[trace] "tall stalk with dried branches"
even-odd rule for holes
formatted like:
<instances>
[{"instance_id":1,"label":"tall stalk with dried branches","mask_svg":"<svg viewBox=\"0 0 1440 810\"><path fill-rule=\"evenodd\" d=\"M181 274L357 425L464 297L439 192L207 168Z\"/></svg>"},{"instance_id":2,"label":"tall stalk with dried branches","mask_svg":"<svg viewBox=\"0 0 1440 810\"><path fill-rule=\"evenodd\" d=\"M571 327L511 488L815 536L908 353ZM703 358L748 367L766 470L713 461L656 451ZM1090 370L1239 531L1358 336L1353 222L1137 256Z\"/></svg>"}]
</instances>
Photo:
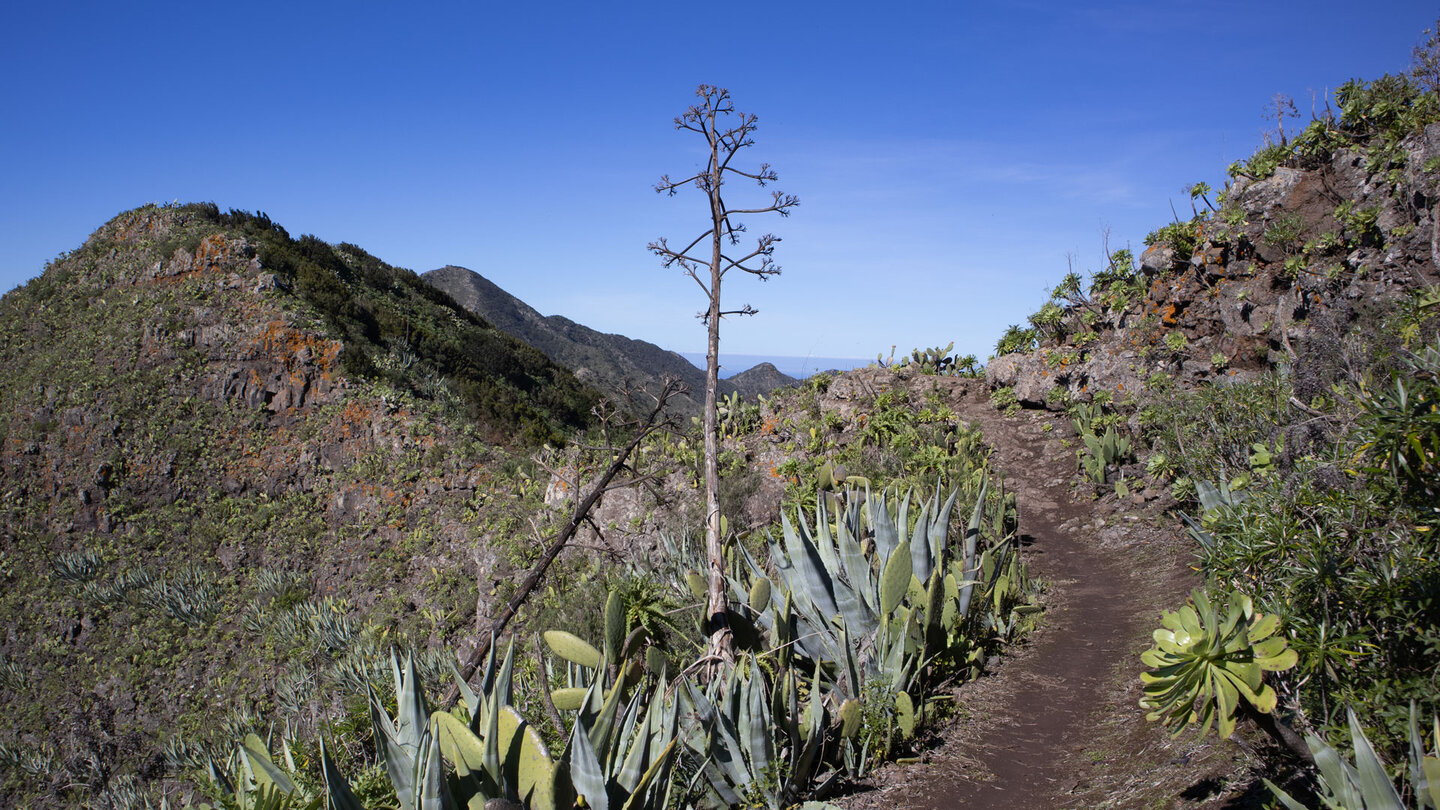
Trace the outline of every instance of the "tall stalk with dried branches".
<instances>
[{"instance_id":1,"label":"tall stalk with dried branches","mask_svg":"<svg viewBox=\"0 0 1440 810\"><path fill-rule=\"evenodd\" d=\"M702 415L706 525L706 554L708 567L707 626L708 642L706 660L715 665L734 661L731 633L727 620L719 493L717 412L719 332L720 319L728 315L754 315L757 311L748 304L738 309L722 310L721 291L723 276L736 269L764 280L781 272L771 257L779 236L763 234L753 246L736 250L746 229L737 216L775 213L786 217L800 202L795 196L773 191L769 203L747 208L731 208L723 195L728 180L749 180L762 187L779 178L767 163L748 171L731 164L740 151L752 145L758 116L736 111L728 90L703 84L695 92L700 101L675 119L675 128L699 134L709 146L706 166L684 180L673 180L665 174L654 189L672 196L685 186L692 186L707 197L710 227L682 248L674 250L663 237L647 246L667 268L678 267L705 291L709 307L699 315L707 328L707 357L705 399Z\"/></svg>"}]
</instances>

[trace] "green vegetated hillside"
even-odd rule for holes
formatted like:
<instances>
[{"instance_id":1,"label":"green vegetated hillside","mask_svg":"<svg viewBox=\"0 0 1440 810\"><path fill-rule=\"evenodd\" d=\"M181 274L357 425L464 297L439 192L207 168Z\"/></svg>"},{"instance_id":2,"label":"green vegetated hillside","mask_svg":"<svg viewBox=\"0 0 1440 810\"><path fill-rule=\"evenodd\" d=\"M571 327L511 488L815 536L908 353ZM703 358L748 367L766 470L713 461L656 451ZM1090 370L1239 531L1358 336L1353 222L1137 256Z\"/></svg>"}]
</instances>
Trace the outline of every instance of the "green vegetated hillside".
<instances>
[{"instance_id":1,"label":"green vegetated hillside","mask_svg":"<svg viewBox=\"0 0 1440 810\"><path fill-rule=\"evenodd\" d=\"M495 615L593 473L627 435L628 414L596 406L597 395L533 349L501 334L407 271L391 268L355 247L292 237L265 216L188 204L124 212L0 303L7 373L0 385L3 478L0 697L8 720L0 734L0 803L140 807L161 797L254 807L260 741L239 753L247 734L276 732L274 753L301 796L325 791L318 744L325 739L339 774L368 807L405 805L380 762L400 760L371 721L367 687L390 712L408 692L391 679L390 650L410 650L432 701L450 681L450 666L477 643L476 626ZM1023 632L1034 593L1014 545L1015 504L986 464L983 444L946 404L957 393L910 369L815 380L764 400L728 396L722 406L725 510L732 515L739 681L684 695L687 717L707 700L748 715L727 720L757 740L742 766L691 784L691 801L727 802L735 794L798 798L826 779L859 774L911 748L915 735L944 710L938 691L978 673L1003 640ZM607 495L521 616L520 629L564 628L604 650L613 667L581 668L589 653L564 639L514 667L507 702L542 730L555 790L587 789L564 745L570 730L546 722L544 671L561 704L592 683L601 706L579 716L598 747L607 741L594 724L621 700L670 700L702 637L693 581L702 567L685 536L696 524L700 438L689 424L649 436L633 457L624 488ZM696 767L708 741L690 724L662 761L676 774ZM627 643L617 646L607 600L620 606ZM789 514L801 533L777 525L784 500L810 509ZM902 489L878 500L887 485L925 485L904 509ZM769 756L809 760L783 779ZM460 711L474 721L499 716L475 703ZM743 708L719 697L732 687L751 697ZM618 771L604 791L636 791ZM501 688L494 672L479 683L494 701ZM818 497L834 524L814 524ZM514 794L517 784L503 781L484 790ZM827 619L843 605L849 630ZM445 748L446 769L465 755Z\"/></svg>"},{"instance_id":2,"label":"green vegetated hillside","mask_svg":"<svg viewBox=\"0 0 1440 810\"><path fill-rule=\"evenodd\" d=\"M1093 492L1127 500L1166 491L1178 499L1204 582L1191 607L1168 616L1147 664L1147 706L1171 729L1230 727L1248 716L1283 738L1287 728L1347 752L1363 732L1378 751L1408 806L1436 806L1440 769L1431 720L1440 710L1440 277L1440 107L1435 74L1423 62L1415 74L1346 83L1335 95L1334 108L1230 167L1226 188L1192 187L1196 215L1150 233L1142 256L1115 249L1088 279L1070 273L1025 326L1010 327L987 371L997 405L1068 411L1078 434L1077 463ZM1365 755L1357 750L1360 778L1329 762L1319 794L1345 807L1400 806ZM1294 757L1308 753L1298 736L1289 740Z\"/></svg>"},{"instance_id":3,"label":"green vegetated hillside","mask_svg":"<svg viewBox=\"0 0 1440 810\"><path fill-rule=\"evenodd\" d=\"M495 331L409 272L387 266L355 247L292 237L266 217L193 206L140 208L117 217L31 282L0 299L0 466L0 579L0 698L6 718L0 734L4 804L69 785L96 788L123 774L157 776L167 771L161 748L173 733L209 730L231 707L328 705L336 682L356 683L370 656L396 642L443 648L507 569L506 551L476 539L515 531L539 500L523 476L532 447L587 429L598 395L537 351Z\"/></svg>"}]
</instances>

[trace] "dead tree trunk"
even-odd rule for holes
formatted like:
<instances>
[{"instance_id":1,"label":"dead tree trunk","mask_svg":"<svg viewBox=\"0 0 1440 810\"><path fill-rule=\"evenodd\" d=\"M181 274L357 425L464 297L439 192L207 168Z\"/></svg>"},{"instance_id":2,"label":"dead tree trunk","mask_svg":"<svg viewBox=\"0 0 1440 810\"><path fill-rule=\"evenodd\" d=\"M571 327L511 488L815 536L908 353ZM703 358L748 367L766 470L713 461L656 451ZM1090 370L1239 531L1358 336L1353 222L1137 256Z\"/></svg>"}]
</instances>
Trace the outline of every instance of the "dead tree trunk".
<instances>
[{"instance_id":1,"label":"dead tree trunk","mask_svg":"<svg viewBox=\"0 0 1440 810\"><path fill-rule=\"evenodd\" d=\"M748 209L731 208L723 201L722 186L734 176L751 179L761 186L779 178L767 163L748 173L730 164L740 150L753 144L752 135L758 122L755 115L736 112L727 90L703 84L696 91L702 101L675 119L675 126L704 136L710 151L705 169L681 181L672 181L666 174L655 187L656 191L672 195L689 184L706 194L711 226L681 250L672 249L663 237L647 246L661 258L664 267L678 266L706 292L707 308L701 315L707 326L706 392L703 411L706 554L708 571L707 586L707 653L703 659L711 669L734 661L731 631L726 620L727 604L719 493L718 379L719 323L725 315L752 315L757 311L749 305L728 312L721 307L721 282L727 271L737 268L763 280L780 272L770 257L779 238L769 234L760 237L753 251L735 258L725 253L726 245L735 246L746 227L736 220L737 215L775 213L785 216L800 202L796 197L773 191L770 204ZM708 257L690 252L709 239L711 250Z\"/></svg>"}]
</instances>

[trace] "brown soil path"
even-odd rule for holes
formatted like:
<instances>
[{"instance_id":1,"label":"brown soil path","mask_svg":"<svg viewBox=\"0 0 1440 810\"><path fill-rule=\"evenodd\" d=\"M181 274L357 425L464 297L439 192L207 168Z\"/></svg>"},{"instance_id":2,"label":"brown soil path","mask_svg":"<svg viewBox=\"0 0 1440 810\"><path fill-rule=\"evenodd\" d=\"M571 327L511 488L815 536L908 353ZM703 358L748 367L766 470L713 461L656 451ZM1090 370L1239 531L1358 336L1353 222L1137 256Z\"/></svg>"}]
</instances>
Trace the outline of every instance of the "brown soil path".
<instances>
[{"instance_id":1,"label":"brown soil path","mask_svg":"<svg viewBox=\"0 0 1440 810\"><path fill-rule=\"evenodd\" d=\"M1244 785L1244 763L1234 744L1171 743L1160 730L1148 727L1137 707L1139 656L1160 609L1183 602L1185 566L1155 503L1126 502L1071 497L1075 470L1074 438L1066 420L1051 414L1026 412L1007 417L997 412L980 386L955 386L951 403L961 418L978 424L995 450L995 460L1019 503L1021 532L1032 574L1047 581L1043 626L1019 649L1006 655L992 674L957 690L958 715L917 765L885 768L858 792L836 802L846 808L916 808L1199 807L1225 806Z\"/></svg>"}]
</instances>

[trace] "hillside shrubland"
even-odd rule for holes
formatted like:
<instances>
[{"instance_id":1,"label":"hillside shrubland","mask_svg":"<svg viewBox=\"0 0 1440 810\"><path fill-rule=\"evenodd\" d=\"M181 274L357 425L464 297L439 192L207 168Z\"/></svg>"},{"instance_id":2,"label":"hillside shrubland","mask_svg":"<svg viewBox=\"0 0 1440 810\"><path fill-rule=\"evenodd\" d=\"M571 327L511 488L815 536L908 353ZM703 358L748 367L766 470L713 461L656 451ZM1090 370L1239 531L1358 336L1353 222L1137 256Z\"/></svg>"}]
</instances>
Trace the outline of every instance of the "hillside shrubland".
<instances>
[{"instance_id":1,"label":"hillside shrubland","mask_svg":"<svg viewBox=\"0 0 1440 810\"><path fill-rule=\"evenodd\" d=\"M474 543L473 537L514 537L543 503L529 441L571 435L590 424L594 394L532 350L494 332L410 274L312 238L293 240L266 218L195 206L147 207L120 215L30 283L4 296L0 430L4 476L0 569L0 699L9 718L0 738L5 796L49 796L67 804L124 776L157 778L168 770L163 747L176 733L208 739L222 717L284 708L298 717L341 702L324 692L338 683L361 684L363 672L393 644L435 647L425 661L437 666L448 637L468 624L510 567L529 560L522 543Z\"/></svg>"},{"instance_id":2,"label":"hillside shrubland","mask_svg":"<svg viewBox=\"0 0 1440 810\"><path fill-rule=\"evenodd\" d=\"M624 435L619 414L540 354L498 333L408 272L387 266L352 245L293 238L268 217L202 205L146 207L122 214L0 304L5 320L3 402L5 493L0 696L10 721L0 738L6 801L140 807L186 780L222 805L253 806L272 766L294 771L282 783L313 799L326 780L318 745L368 807L395 802L367 689L391 712L398 696L420 694L390 677L389 650L415 650L402 681L446 687L457 652L476 643L472 627L509 597L572 496ZM1014 545L1015 504L986 464L984 447L921 375L883 373L857 384L821 379L765 401L726 400L726 507L735 509L731 564L745 661L734 679L684 694L690 708L732 693L764 696L770 715L729 720L781 736L802 707L804 730L786 738L812 752L806 766L786 775L764 746L746 752L749 777L732 771L692 785L695 800L765 789L776 802L905 752L945 708L946 689L977 674L1003 641L1024 631L1034 592ZM608 494L579 550L562 558L520 620L521 630L563 629L613 656L614 616L595 608L614 601L626 616L624 660L586 671L557 650L520 656L506 701L539 729L562 773L571 766L540 673L559 690L591 686L612 708L641 694L676 711L672 688L693 657L700 619L690 585L697 567L686 537L698 459L694 432L677 428L642 446L627 489ZM687 722L669 761L698 768L713 732ZM501 716L470 700L459 710L482 740L494 739L479 723ZM826 619L832 601L849 605L851 641ZM280 766L259 764L266 737ZM835 563L841 568L806 569L816 554ZM779 524L788 489L791 531ZM843 524L850 540L827 548Z\"/></svg>"},{"instance_id":3,"label":"hillside shrubland","mask_svg":"<svg viewBox=\"0 0 1440 810\"><path fill-rule=\"evenodd\" d=\"M1196 566L1205 586L1188 607L1168 616L1148 663L1146 706L1175 733L1228 726L1247 716L1290 740L1298 757L1310 756L1298 735L1311 734L1310 750L1335 758L1367 737L1406 799L1421 807L1436 743L1413 732L1440 711L1440 556L1437 552L1440 328L1436 240L1440 230L1440 97L1416 76L1402 75L1347 83L1335 93L1335 109L1318 116L1291 139L1282 135L1228 170L1232 181L1218 193L1201 183L1190 189L1198 213L1152 232L1138 262L1128 250L1107 251L1106 267L1088 278L1068 273L1026 325L1010 327L987 371L998 404L1067 411L1078 433L1077 462L1090 492L1103 497L1173 498L1195 544ZM1245 616L1278 618L1274 649L1290 651L1263 666L1246 646L1228 676L1195 676L1182 694L1171 691L1181 662L1215 656L1222 630L1203 623L1207 609L1224 621L1228 604L1230 627ZM1336 806L1359 807L1360 784L1337 785L1342 770L1326 766L1319 792ZM1370 807L1389 787L1367 786Z\"/></svg>"},{"instance_id":4,"label":"hillside shrubland","mask_svg":"<svg viewBox=\"0 0 1440 810\"><path fill-rule=\"evenodd\" d=\"M2 335L0 638L0 799L16 804L147 807L164 797L225 807L682 806L809 807L885 763L916 756L965 684L1036 623L1040 592L1020 548L1017 505L978 428L957 417L962 401L983 398L977 361L939 348L720 406L721 497L735 662L705 659L703 557L694 541L703 440L696 425L672 424L644 438L581 532L468 683L453 671L592 478L628 436L623 411L416 277L349 245L293 237L266 216L202 205L147 207L123 214L0 303ZM1064 411L1074 431L1075 491L1114 505L1170 504L1193 541L1198 590L1164 616L1147 661L1145 707L1175 733L1252 722L1276 735L1306 733L1323 781L1284 785L1301 797L1354 808L1385 791L1423 807L1438 745L1416 729L1440 710L1440 492L1440 295L1440 104L1424 72L1344 85L1332 110L1231 167L1226 188L1191 187L1194 217L1155 230L1141 255L1107 246L1099 272L1065 274L1036 313L1004 334L984 373L995 408Z\"/></svg>"}]
</instances>

